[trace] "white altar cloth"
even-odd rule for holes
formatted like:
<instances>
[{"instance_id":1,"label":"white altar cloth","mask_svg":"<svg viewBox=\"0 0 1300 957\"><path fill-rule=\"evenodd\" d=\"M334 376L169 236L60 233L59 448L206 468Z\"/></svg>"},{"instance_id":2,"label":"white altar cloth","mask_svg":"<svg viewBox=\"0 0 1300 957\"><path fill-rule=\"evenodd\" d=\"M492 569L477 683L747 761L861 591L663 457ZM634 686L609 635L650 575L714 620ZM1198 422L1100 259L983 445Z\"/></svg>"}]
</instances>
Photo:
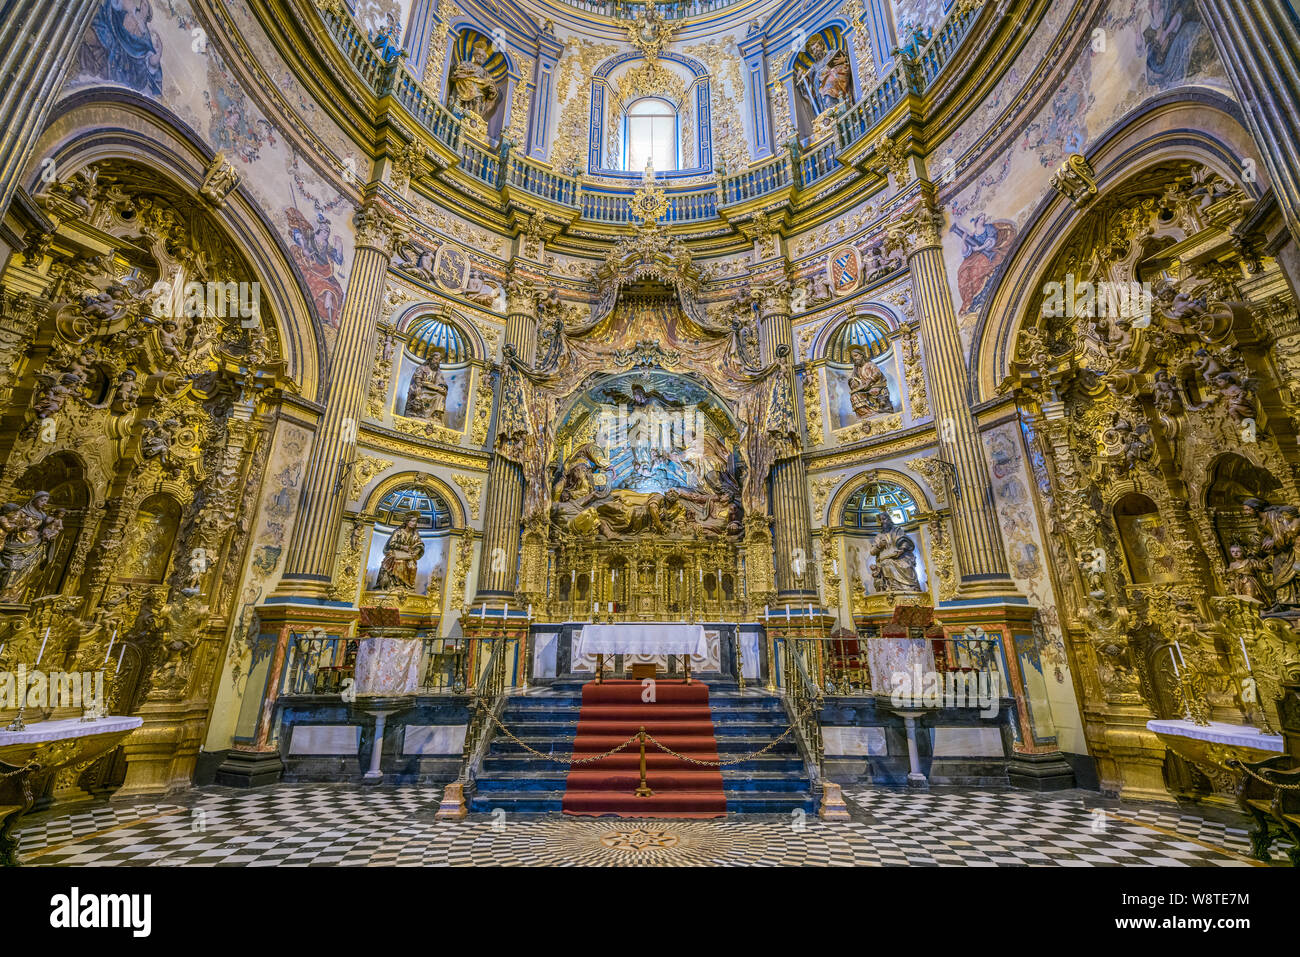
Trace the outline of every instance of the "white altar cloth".
<instances>
[{"instance_id":1,"label":"white altar cloth","mask_svg":"<svg viewBox=\"0 0 1300 957\"><path fill-rule=\"evenodd\" d=\"M673 655L688 654L693 657L704 658L708 653L704 625L695 623L624 622L609 624L585 624L575 639L574 656L599 654L608 655Z\"/></svg>"},{"instance_id":2,"label":"white altar cloth","mask_svg":"<svg viewBox=\"0 0 1300 957\"><path fill-rule=\"evenodd\" d=\"M1233 746L1246 747L1262 751L1272 751L1280 753L1284 752L1284 741L1281 735L1268 734L1254 727L1211 721L1208 726L1199 726L1187 719L1154 719L1147 722L1147 729L1159 734L1165 734Z\"/></svg>"}]
</instances>

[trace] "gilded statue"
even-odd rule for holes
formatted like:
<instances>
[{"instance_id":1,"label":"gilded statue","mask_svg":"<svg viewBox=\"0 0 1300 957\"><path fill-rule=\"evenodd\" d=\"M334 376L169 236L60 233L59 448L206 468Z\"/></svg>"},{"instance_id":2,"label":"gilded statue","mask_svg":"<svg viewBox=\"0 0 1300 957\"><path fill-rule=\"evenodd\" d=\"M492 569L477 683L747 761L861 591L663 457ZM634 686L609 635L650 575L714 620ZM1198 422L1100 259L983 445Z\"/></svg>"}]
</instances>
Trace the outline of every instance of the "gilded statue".
<instances>
[{"instance_id":1,"label":"gilded statue","mask_svg":"<svg viewBox=\"0 0 1300 957\"><path fill-rule=\"evenodd\" d=\"M888 513L881 513L881 530L873 537L868 550L875 560L870 570L876 592L920 592L921 588L916 567L915 544L905 532L897 528Z\"/></svg>"},{"instance_id":2,"label":"gilded statue","mask_svg":"<svg viewBox=\"0 0 1300 957\"><path fill-rule=\"evenodd\" d=\"M25 600L38 571L48 563L54 554L55 541L63 529L62 510L47 511L50 493L38 490L25 504L9 503L0 510L0 532L3 536L3 543L0 547L0 603L20 603Z\"/></svg>"},{"instance_id":3,"label":"gilded statue","mask_svg":"<svg viewBox=\"0 0 1300 957\"><path fill-rule=\"evenodd\" d=\"M376 579L375 588L380 591L397 590L414 590L416 586L418 560L423 556L425 547L418 531L418 513L411 512L401 526L393 532L384 548L384 556Z\"/></svg>"},{"instance_id":4,"label":"gilded statue","mask_svg":"<svg viewBox=\"0 0 1300 957\"><path fill-rule=\"evenodd\" d=\"M485 119L494 107L499 95L496 85L485 66L488 58L488 49L486 43L478 42L473 45L468 58L457 61L452 67L449 80L454 107Z\"/></svg>"},{"instance_id":5,"label":"gilded statue","mask_svg":"<svg viewBox=\"0 0 1300 957\"><path fill-rule=\"evenodd\" d=\"M875 364L868 359L866 351L859 347L851 350L851 359L853 366L853 372L849 378L850 400L855 413L864 417L876 413L893 411L893 404L885 376Z\"/></svg>"},{"instance_id":6,"label":"gilded statue","mask_svg":"<svg viewBox=\"0 0 1300 957\"><path fill-rule=\"evenodd\" d=\"M1241 543L1233 542L1228 549L1230 561L1227 567L1227 583L1231 593L1266 606L1273 604L1270 590L1264 580L1264 572L1269 569L1270 563L1257 556L1247 555L1245 547Z\"/></svg>"},{"instance_id":7,"label":"gilded statue","mask_svg":"<svg viewBox=\"0 0 1300 957\"><path fill-rule=\"evenodd\" d=\"M410 381L405 408L405 416L424 419L441 423L445 422L448 386L440 370L442 355L436 350L429 354L424 363L417 368Z\"/></svg>"},{"instance_id":8,"label":"gilded statue","mask_svg":"<svg viewBox=\"0 0 1300 957\"><path fill-rule=\"evenodd\" d=\"M1259 544L1258 557L1271 562L1271 587L1274 597L1274 604L1260 614L1264 617L1300 618L1300 579L1296 567L1300 560L1300 510L1291 505L1273 505L1261 499L1251 497L1242 502L1247 512L1258 519L1263 537Z\"/></svg>"}]
</instances>

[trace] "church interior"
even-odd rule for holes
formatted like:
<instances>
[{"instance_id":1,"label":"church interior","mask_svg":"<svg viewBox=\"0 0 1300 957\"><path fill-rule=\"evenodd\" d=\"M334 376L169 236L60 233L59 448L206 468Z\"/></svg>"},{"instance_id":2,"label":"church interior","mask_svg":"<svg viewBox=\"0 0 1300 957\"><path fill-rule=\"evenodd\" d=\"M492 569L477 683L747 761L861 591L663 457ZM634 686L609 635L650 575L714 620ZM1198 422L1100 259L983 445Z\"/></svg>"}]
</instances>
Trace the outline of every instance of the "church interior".
<instances>
[{"instance_id":1,"label":"church interior","mask_svg":"<svg viewBox=\"0 0 1300 957\"><path fill-rule=\"evenodd\" d=\"M0 857L6 865L768 864L1296 867L1300 850L1300 15L1284 0L15 0L4 23L0 202Z\"/></svg>"}]
</instances>

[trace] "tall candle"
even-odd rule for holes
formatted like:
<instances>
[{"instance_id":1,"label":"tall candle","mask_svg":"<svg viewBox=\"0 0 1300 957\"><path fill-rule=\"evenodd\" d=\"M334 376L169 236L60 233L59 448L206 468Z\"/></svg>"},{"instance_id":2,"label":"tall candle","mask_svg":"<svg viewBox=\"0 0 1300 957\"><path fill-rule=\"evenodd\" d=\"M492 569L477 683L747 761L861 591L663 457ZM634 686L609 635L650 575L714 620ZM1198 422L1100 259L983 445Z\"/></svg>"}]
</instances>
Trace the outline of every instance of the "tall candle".
<instances>
[{"instance_id":1,"label":"tall candle","mask_svg":"<svg viewBox=\"0 0 1300 957\"><path fill-rule=\"evenodd\" d=\"M790 605L787 603L785 606L785 616L788 620L790 616Z\"/></svg>"},{"instance_id":2,"label":"tall candle","mask_svg":"<svg viewBox=\"0 0 1300 957\"><path fill-rule=\"evenodd\" d=\"M769 606L765 605L764 608L764 617L766 618L770 617L770 610Z\"/></svg>"},{"instance_id":3,"label":"tall candle","mask_svg":"<svg viewBox=\"0 0 1300 957\"><path fill-rule=\"evenodd\" d=\"M504 618L508 618L509 614L509 609L510 607L509 602L506 602L504 607L503 616Z\"/></svg>"},{"instance_id":4,"label":"tall candle","mask_svg":"<svg viewBox=\"0 0 1300 957\"><path fill-rule=\"evenodd\" d=\"M1244 640L1244 636L1239 635L1239 639L1243 653L1243 656L1247 671L1252 671L1250 660Z\"/></svg>"},{"instance_id":5,"label":"tall candle","mask_svg":"<svg viewBox=\"0 0 1300 957\"><path fill-rule=\"evenodd\" d=\"M124 656L125 649L126 645L125 644L119 648L119 656L117 664L117 671L120 673Z\"/></svg>"},{"instance_id":6,"label":"tall candle","mask_svg":"<svg viewBox=\"0 0 1300 957\"><path fill-rule=\"evenodd\" d=\"M608 610L611 615L614 611L614 601L610 601L608 604Z\"/></svg>"},{"instance_id":7,"label":"tall candle","mask_svg":"<svg viewBox=\"0 0 1300 957\"><path fill-rule=\"evenodd\" d=\"M480 617L486 617L486 604L484 601L481 605L480 613Z\"/></svg>"},{"instance_id":8,"label":"tall candle","mask_svg":"<svg viewBox=\"0 0 1300 957\"><path fill-rule=\"evenodd\" d=\"M44 636L43 641L36 660L36 665L39 665L43 657L50 631L50 626L47 626Z\"/></svg>"},{"instance_id":9,"label":"tall candle","mask_svg":"<svg viewBox=\"0 0 1300 957\"><path fill-rule=\"evenodd\" d=\"M838 560L833 558L833 573L838 576Z\"/></svg>"},{"instance_id":10,"label":"tall candle","mask_svg":"<svg viewBox=\"0 0 1300 957\"><path fill-rule=\"evenodd\" d=\"M527 614L529 619L531 619L533 614L533 607L531 603L528 605Z\"/></svg>"},{"instance_id":11,"label":"tall candle","mask_svg":"<svg viewBox=\"0 0 1300 957\"><path fill-rule=\"evenodd\" d=\"M1183 665L1184 669L1186 668L1185 661L1183 657L1179 643L1175 639L1174 646L1178 654L1179 663Z\"/></svg>"},{"instance_id":12,"label":"tall candle","mask_svg":"<svg viewBox=\"0 0 1300 957\"><path fill-rule=\"evenodd\" d=\"M1175 677L1180 677L1177 658L1175 657L1173 649L1171 647L1171 662L1173 666L1175 674Z\"/></svg>"},{"instance_id":13,"label":"tall candle","mask_svg":"<svg viewBox=\"0 0 1300 957\"><path fill-rule=\"evenodd\" d=\"M111 654L111 650L115 642L117 631L117 629L115 628L108 647L106 653L103 664L106 666L109 660Z\"/></svg>"}]
</instances>

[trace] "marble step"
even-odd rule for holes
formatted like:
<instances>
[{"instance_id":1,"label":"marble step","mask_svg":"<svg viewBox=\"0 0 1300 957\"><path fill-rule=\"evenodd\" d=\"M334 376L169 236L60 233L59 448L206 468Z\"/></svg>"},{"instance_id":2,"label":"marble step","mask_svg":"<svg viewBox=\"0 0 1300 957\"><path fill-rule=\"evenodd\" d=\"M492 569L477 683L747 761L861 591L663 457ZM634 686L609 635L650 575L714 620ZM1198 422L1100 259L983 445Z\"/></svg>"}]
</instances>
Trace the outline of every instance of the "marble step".
<instances>
[{"instance_id":1,"label":"marble step","mask_svg":"<svg viewBox=\"0 0 1300 957\"><path fill-rule=\"evenodd\" d=\"M525 814L562 812L563 791L498 791L475 794L469 803L469 812L487 814L499 808L509 813ZM800 808L810 815L815 813L814 800L809 792L741 791L724 788L728 813L771 813L786 814ZM602 819L613 824L626 819L610 816Z\"/></svg>"},{"instance_id":2,"label":"marble step","mask_svg":"<svg viewBox=\"0 0 1300 957\"><path fill-rule=\"evenodd\" d=\"M486 775L497 777L527 773L531 771L548 772L567 769L568 765L559 761L541 759L526 753L509 754L491 754L484 760L480 781ZM769 754L731 766L733 774L754 771L769 771L802 777L804 769L802 759L796 754ZM724 780L728 772L724 770Z\"/></svg>"},{"instance_id":3,"label":"marble step","mask_svg":"<svg viewBox=\"0 0 1300 957\"><path fill-rule=\"evenodd\" d=\"M564 791L567 780L567 772L547 772L539 770L505 776L479 777L476 790L480 793L489 793L523 791ZM809 782L800 776L795 776L783 771L754 771L730 775L723 773L724 790L745 791L766 791L783 793L808 790ZM634 774L633 769L621 769L622 774ZM654 785L654 770L650 770L650 784Z\"/></svg>"}]
</instances>

